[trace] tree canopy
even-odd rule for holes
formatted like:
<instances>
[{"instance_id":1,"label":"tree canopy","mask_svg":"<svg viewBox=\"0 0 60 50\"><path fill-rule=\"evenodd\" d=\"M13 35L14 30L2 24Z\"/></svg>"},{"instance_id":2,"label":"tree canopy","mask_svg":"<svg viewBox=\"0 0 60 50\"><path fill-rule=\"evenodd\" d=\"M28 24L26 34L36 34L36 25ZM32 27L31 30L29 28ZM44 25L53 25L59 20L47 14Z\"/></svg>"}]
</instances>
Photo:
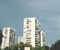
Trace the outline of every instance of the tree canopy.
<instances>
[{"instance_id":1,"label":"tree canopy","mask_svg":"<svg viewBox=\"0 0 60 50\"><path fill-rule=\"evenodd\" d=\"M2 30L0 28L0 46L1 46L3 34L2 36Z\"/></svg>"},{"instance_id":2,"label":"tree canopy","mask_svg":"<svg viewBox=\"0 0 60 50\"><path fill-rule=\"evenodd\" d=\"M51 50L60 50L60 40L57 40L57 42L54 42L56 43L52 45Z\"/></svg>"}]
</instances>

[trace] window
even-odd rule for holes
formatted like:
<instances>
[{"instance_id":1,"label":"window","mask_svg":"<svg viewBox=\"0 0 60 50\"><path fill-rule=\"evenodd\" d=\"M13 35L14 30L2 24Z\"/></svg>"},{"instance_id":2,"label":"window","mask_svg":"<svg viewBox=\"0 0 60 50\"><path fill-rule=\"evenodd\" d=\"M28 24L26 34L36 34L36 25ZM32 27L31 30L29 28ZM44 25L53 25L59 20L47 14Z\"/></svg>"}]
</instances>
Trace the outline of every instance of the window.
<instances>
[{"instance_id":1,"label":"window","mask_svg":"<svg viewBox=\"0 0 60 50\"><path fill-rule=\"evenodd\" d=\"M26 27L29 29L29 26Z\"/></svg>"},{"instance_id":2,"label":"window","mask_svg":"<svg viewBox=\"0 0 60 50\"><path fill-rule=\"evenodd\" d=\"M28 29L27 32L31 32L31 29Z\"/></svg>"},{"instance_id":3,"label":"window","mask_svg":"<svg viewBox=\"0 0 60 50\"><path fill-rule=\"evenodd\" d=\"M28 19L27 19L27 24L30 24L28 23L32 21Z\"/></svg>"},{"instance_id":4,"label":"window","mask_svg":"<svg viewBox=\"0 0 60 50\"><path fill-rule=\"evenodd\" d=\"M6 29L5 32L5 34L9 31Z\"/></svg>"}]
</instances>

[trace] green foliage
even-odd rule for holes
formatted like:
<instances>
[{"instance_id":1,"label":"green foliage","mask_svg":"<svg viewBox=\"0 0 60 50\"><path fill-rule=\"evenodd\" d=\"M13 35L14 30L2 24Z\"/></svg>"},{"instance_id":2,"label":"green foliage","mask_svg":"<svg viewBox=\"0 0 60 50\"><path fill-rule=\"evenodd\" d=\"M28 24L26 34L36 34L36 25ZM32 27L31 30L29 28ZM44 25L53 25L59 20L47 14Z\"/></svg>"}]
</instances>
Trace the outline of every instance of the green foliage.
<instances>
[{"instance_id":1,"label":"green foliage","mask_svg":"<svg viewBox=\"0 0 60 50\"><path fill-rule=\"evenodd\" d=\"M0 46L1 46L3 35L2 34L2 30L0 28Z\"/></svg>"},{"instance_id":2,"label":"green foliage","mask_svg":"<svg viewBox=\"0 0 60 50\"><path fill-rule=\"evenodd\" d=\"M52 45L51 50L60 50L60 40L57 41L57 43L56 41L54 45Z\"/></svg>"},{"instance_id":3,"label":"green foliage","mask_svg":"<svg viewBox=\"0 0 60 50\"><path fill-rule=\"evenodd\" d=\"M55 50L60 50L60 40L59 40L54 44Z\"/></svg>"},{"instance_id":4,"label":"green foliage","mask_svg":"<svg viewBox=\"0 0 60 50\"><path fill-rule=\"evenodd\" d=\"M19 43L18 48L21 48L19 49L24 50L24 43L20 42L22 43Z\"/></svg>"},{"instance_id":5,"label":"green foliage","mask_svg":"<svg viewBox=\"0 0 60 50\"><path fill-rule=\"evenodd\" d=\"M18 44L17 43L11 46L11 50L18 50Z\"/></svg>"},{"instance_id":6,"label":"green foliage","mask_svg":"<svg viewBox=\"0 0 60 50\"><path fill-rule=\"evenodd\" d=\"M34 46L34 50L49 50L49 47L47 46L40 47L42 46L36 46L35 48Z\"/></svg>"},{"instance_id":7,"label":"green foliage","mask_svg":"<svg viewBox=\"0 0 60 50\"><path fill-rule=\"evenodd\" d=\"M40 46L36 46L35 48L34 46L34 50L41 50L41 47Z\"/></svg>"},{"instance_id":8,"label":"green foliage","mask_svg":"<svg viewBox=\"0 0 60 50\"><path fill-rule=\"evenodd\" d=\"M45 50L49 50L49 47L45 45L44 48Z\"/></svg>"},{"instance_id":9,"label":"green foliage","mask_svg":"<svg viewBox=\"0 0 60 50\"><path fill-rule=\"evenodd\" d=\"M40 48L42 49L40 50L45 50L45 46L44 46Z\"/></svg>"},{"instance_id":10,"label":"green foliage","mask_svg":"<svg viewBox=\"0 0 60 50\"><path fill-rule=\"evenodd\" d=\"M24 47L30 47L30 50L33 50L33 48L30 44L26 43L25 42Z\"/></svg>"},{"instance_id":11,"label":"green foliage","mask_svg":"<svg viewBox=\"0 0 60 50\"><path fill-rule=\"evenodd\" d=\"M38 46L37 46L33 48L30 44L26 43L25 44L21 42L22 43L17 44L19 43L14 44L9 47L7 47L3 50L7 50L5 49L10 50L18 50L20 47L20 50L24 50L24 47L30 47L30 50L48 50L49 47L47 46L42 46L44 47Z\"/></svg>"},{"instance_id":12,"label":"green foliage","mask_svg":"<svg viewBox=\"0 0 60 50\"><path fill-rule=\"evenodd\" d=\"M0 49L1 50L1 47Z\"/></svg>"},{"instance_id":13,"label":"green foliage","mask_svg":"<svg viewBox=\"0 0 60 50\"><path fill-rule=\"evenodd\" d=\"M32 47L30 44L26 43L23 45L26 47Z\"/></svg>"},{"instance_id":14,"label":"green foliage","mask_svg":"<svg viewBox=\"0 0 60 50\"><path fill-rule=\"evenodd\" d=\"M11 48L7 47L3 50L11 50Z\"/></svg>"}]
</instances>

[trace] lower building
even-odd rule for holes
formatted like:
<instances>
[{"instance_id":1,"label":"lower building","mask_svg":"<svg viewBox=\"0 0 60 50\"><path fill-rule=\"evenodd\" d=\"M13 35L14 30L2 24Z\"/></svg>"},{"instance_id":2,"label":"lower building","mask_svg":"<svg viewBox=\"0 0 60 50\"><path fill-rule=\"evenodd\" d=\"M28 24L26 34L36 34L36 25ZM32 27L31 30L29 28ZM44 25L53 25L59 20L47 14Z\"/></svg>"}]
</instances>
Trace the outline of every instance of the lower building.
<instances>
[{"instance_id":1,"label":"lower building","mask_svg":"<svg viewBox=\"0 0 60 50\"><path fill-rule=\"evenodd\" d=\"M15 29L14 29L10 27L5 27L3 30L3 35L1 47L3 50L5 47L9 47L15 43L15 33L16 33Z\"/></svg>"},{"instance_id":2,"label":"lower building","mask_svg":"<svg viewBox=\"0 0 60 50\"><path fill-rule=\"evenodd\" d=\"M18 39L18 43L23 42L23 36L19 36Z\"/></svg>"},{"instance_id":3,"label":"lower building","mask_svg":"<svg viewBox=\"0 0 60 50\"><path fill-rule=\"evenodd\" d=\"M45 44L45 34L42 30L41 32L41 46L44 46Z\"/></svg>"},{"instance_id":4,"label":"lower building","mask_svg":"<svg viewBox=\"0 0 60 50\"><path fill-rule=\"evenodd\" d=\"M24 47L24 50L30 50L30 47Z\"/></svg>"}]
</instances>

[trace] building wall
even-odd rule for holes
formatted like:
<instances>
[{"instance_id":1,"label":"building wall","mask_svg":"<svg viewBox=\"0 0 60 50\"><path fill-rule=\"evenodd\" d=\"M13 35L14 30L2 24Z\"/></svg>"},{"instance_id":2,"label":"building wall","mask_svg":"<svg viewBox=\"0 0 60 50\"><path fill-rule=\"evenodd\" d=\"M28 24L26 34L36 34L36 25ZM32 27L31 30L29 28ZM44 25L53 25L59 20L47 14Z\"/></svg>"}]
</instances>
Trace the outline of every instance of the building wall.
<instances>
[{"instance_id":1,"label":"building wall","mask_svg":"<svg viewBox=\"0 0 60 50\"><path fill-rule=\"evenodd\" d=\"M41 35L41 24L40 23L36 18L35 23L35 46L37 46L41 45L41 38L40 40L41 36L40 33Z\"/></svg>"},{"instance_id":2,"label":"building wall","mask_svg":"<svg viewBox=\"0 0 60 50\"><path fill-rule=\"evenodd\" d=\"M45 44L45 34L42 30L41 32L41 46L44 46Z\"/></svg>"},{"instance_id":3,"label":"building wall","mask_svg":"<svg viewBox=\"0 0 60 50\"><path fill-rule=\"evenodd\" d=\"M14 43L15 43L15 30L14 29L10 27L7 27L3 29L3 36L4 36L2 40L2 43L1 48L4 49L5 47L9 47L10 46Z\"/></svg>"},{"instance_id":4,"label":"building wall","mask_svg":"<svg viewBox=\"0 0 60 50\"><path fill-rule=\"evenodd\" d=\"M40 40L43 40L40 38L44 37L40 35L42 35L41 32L41 23L34 17L30 18L24 18L24 29L23 34L25 35L22 35L26 38L25 39L24 43L26 43L26 42L32 45L33 47L41 45L42 46L43 45L42 42L44 42Z\"/></svg>"},{"instance_id":5,"label":"building wall","mask_svg":"<svg viewBox=\"0 0 60 50\"><path fill-rule=\"evenodd\" d=\"M23 39L24 40L21 40L22 38L19 39L24 43L28 43L32 45L33 47L38 46L43 46L45 43L45 41L43 43L43 38L45 40L44 37L45 37L43 32L41 28L41 23L34 17L30 17L32 18L24 18L23 33L23 37L22 35Z\"/></svg>"},{"instance_id":6,"label":"building wall","mask_svg":"<svg viewBox=\"0 0 60 50\"><path fill-rule=\"evenodd\" d=\"M24 47L24 50L30 50L30 47Z\"/></svg>"},{"instance_id":7,"label":"building wall","mask_svg":"<svg viewBox=\"0 0 60 50\"><path fill-rule=\"evenodd\" d=\"M24 34L23 32L25 38L25 42L23 43L28 43L34 46L35 46L35 18L25 18L24 21L24 32L23 30Z\"/></svg>"},{"instance_id":8,"label":"building wall","mask_svg":"<svg viewBox=\"0 0 60 50\"><path fill-rule=\"evenodd\" d=\"M24 41L23 36L19 36L18 39L18 43L23 42Z\"/></svg>"}]
</instances>

